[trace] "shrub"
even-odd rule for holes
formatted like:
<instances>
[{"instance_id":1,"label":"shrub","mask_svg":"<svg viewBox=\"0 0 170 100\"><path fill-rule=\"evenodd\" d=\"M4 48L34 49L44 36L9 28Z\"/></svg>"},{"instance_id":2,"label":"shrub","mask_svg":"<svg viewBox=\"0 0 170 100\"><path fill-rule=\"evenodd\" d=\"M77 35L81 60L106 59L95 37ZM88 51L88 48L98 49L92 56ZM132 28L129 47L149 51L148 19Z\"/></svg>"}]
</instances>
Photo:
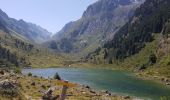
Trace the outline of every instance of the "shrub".
<instances>
[{"instance_id":1,"label":"shrub","mask_svg":"<svg viewBox=\"0 0 170 100\"><path fill-rule=\"evenodd\" d=\"M151 65L156 63L157 59L156 55L155 54L151 54L149 57L149 62Z\"/></svg>"},{"instance_id":2,"label":"shrub","mask_svg":"<svg viewBox=\"0 0 170 100\"><path fill-rule=\"evenodd\" d=\"M61 80L61 79L58 73L56 71L56 73L53 78L56 79Z\"/></svg>"},{"instance_id":3,"label":"shrub","mask_svg":"<svg viewBox=\"0 0 170 100\"><path fill-rule=\"evenodd\" d=\"M112 59L113 58L109 58L109 64L113 64Z\"/></svg>"},{"instance_id":4,"label":"shrub","mask_svg":"<svg viewBox=\"0 0 170 100\"><path fill-rule=\"evenodd\" d=\"M13 72L16 74L21 74L22 72L20 68L15 68Z\"/></svg>"},{"instance_id":5,"label":"shrub","mask_svg":"<svg viewBox=\"0 0 170 100\"><path fill-rule=\"evenodd\" d=\"M32 76L32 73L30 72L29 71L28 76Z\"/></svg>"}]
</instances>

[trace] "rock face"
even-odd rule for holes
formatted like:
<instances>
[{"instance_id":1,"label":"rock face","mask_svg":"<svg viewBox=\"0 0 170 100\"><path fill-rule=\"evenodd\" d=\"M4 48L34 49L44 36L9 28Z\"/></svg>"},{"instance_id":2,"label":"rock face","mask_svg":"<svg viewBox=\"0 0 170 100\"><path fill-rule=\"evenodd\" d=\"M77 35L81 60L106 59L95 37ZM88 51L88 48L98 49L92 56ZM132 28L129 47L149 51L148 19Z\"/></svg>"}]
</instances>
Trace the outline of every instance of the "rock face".
<instances>
[{"instance_id":1,"label":"rock face","mask_svg":"<svg viewBox=\"0 0 170 100\"><path fill-rule=\"evenodd\" d=\"M9 32L16 36L19 36L34 42L39 43L45 42L45 41L50 39L50 37L51 33L50 33L46 30L41 27L31 23L26 22L23 20L18 20L8 17L8 15L0 9L0 29L6 31L8 34Z\"/></svg>"},{"instance_id":2,"label":"rock face","mask_svg":"<svg viewBox=\"0 0 170 100\"><path fill-rule=\"evenodd\" d=\"M139 7L143 0L134 1L132 0L99 0L99 1L89 6L80 19L76 21L66 24L61 31L60 31L53 36L53 41L51 41L47 43L50 48L60 51L63 51L67 53L73 52L71 53L78 52L86 52L84 51L90 52L94 50L98 47L102 45L106 41L112 38L117 30L124 25L133 14L134 10L138 7Z\"/></svg>"},{"instance_id":3,"label":"rock face","mask_svg":"<svg viewBox=\"0 0 170 100\"><path fill-rule=\"evenodd\" d=\"M0 94L4 95L8 96L6 95L11 96L17 96L18 94L18 90L16 85L11 81L7 80L4 80L0 82Z\"/></svg>"},{"instance_id":4,"label":"rock face","mask_svg":"<svg viewBox=\"0 0 170 100\"><path fill-rule=\"evenodd\" d=\"M0 84L0 88L3 89L12 89L17 87L10 82L11 81L5 80L3 81L1 81Z\"/></svg>"}]
</instances>

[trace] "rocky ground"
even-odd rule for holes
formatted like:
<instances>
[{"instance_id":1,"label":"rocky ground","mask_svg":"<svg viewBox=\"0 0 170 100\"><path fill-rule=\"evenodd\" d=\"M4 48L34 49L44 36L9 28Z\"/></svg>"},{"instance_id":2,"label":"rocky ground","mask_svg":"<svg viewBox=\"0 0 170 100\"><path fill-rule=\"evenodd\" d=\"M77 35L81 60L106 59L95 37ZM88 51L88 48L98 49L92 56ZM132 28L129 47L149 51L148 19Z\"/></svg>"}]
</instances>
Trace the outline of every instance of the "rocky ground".
<instances>
[{"instance_id":1,"label":"rocky ground","mask_svg":"<svg viewBox=\"0 0 170 100\"><path fill-rule=\"evenodd\" d=\"M50 100L51 99L45 99L48 95L50 95L52 100L59 100L62 88L61 83L59 86L60 80L49 79L45 79L43 78L30 75L15 74L11 72L3 70L0 70L0 100L43 100L42 98L43 98L44 96L44 100ZM66 100L136 100L129 96L122 96L115 94L113 94L108 91L95 91L88 86L80 85L75 85L77 86L68 89L67 94Z\"/></svg>"},{"instance_id":2,"label":"rocky ground","mask_svg":"<svg viewBox=\"0 0 170 100\"><path fill-rule=\"evenodd\" d=\"M146 73L142 72L138 72L137 74L136 72L136 76L142 79L147 80L152 80L156 82L160 83L164 85L166 85L166 87L170 88L170 78L164 76L154 75L149 75Z\"/></svg>"}]
</instances>

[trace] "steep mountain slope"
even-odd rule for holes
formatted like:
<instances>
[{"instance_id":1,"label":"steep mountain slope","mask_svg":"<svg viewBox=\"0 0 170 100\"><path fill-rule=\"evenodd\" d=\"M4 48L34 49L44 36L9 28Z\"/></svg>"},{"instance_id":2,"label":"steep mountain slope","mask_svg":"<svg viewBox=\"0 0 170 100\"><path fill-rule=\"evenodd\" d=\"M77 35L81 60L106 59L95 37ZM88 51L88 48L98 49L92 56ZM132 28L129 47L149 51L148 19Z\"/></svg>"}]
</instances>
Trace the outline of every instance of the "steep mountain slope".
<instances>
[{"instance_id":1,"label":"steep mountain slope","mask_svg":"<svg viewBox=\"0 0 170 100\"><path fill-rule=\"evenodd\" d=\"M32 49L33 47L34 46L30 44L22 41L19 39L18 39L7 33L2 30L0 30L0 67L14 67L25 66L29 66L29 62L27 62L23 56L19 56L17 52L14 52L14 49L18 48L18 51L20 51L19 48L21 49L21 48L26 51L28 51Z\"/></svg>"},{"instance_id":2,"label":"steep mountain slope","mask_svg":"<svg viewBox=\"0 0 170 100\"><path fill-rule=\"evenodd\" d=\"M32 41L36 43L41 43L46 41L50 39L50 37L51 33L50 33L46 30L42 28L41 27L31 23L26 22L22 20L18 20L8 17L8 15L4 12L1 10L0 11L0 27L1 25L0 29L1 29L9 33L10 32L11 32L16 35L20 35L19 36L30 41Z\"/></svg>"},{"instance_id":3,"label":"steep mountain slope","mask_svg":"<svg viewBox=\"0 0 170 100\"><path fill-rule=\"evenodd\" d=\"M99 48L94 52L89 54L86 58L89 62L98 64L99 63L115 64L120 67L125 68L129 68L133 70L144 71L148 74L151 75L159 75L163 76L170 77L170 55L170 22L170 1L168 0L146 0L144 4L140 5L142 6L136 10L133 17L115 34L114 38L105 44L103 48Z\"/></svg>"},{"instance_id":4,"label":"steep mountain slope","mask_svg":"<svg viewBox=\"0 0 170 100\"><path fill-rule=\"evenodd\" d=\"M105 47L109 49L112 48L114 48L114 57L117 59L123 59L134 54L139 52L145 45L146 42L150 42L153 40L153 36L152 33L161 33L164 28L166 22L169 20L170 16L170 9L169 4L170 6L170 1L168 0L148 0L138 9L137 9L133 17L130 21L119 30L113 39L113 40L106 44ZM164 33L163 33L161 34L166 34Z\"/></svg>"},{"instance_id":5,"label":"steep mountain slope","mask_svg":"<svg viewBox=\"0 0 170 100\"><path fill-rule=\"evenodd\" d=\"M79 56L83 56L94 50L104 44L106 40L111 39L119 28L124 25L133 14L134 10L144 1L142 0L99 0L99 1L89 6L85 12L83 14L82 18L76 21L68 23L64 28L53 36L53 41L50 41L46 43L47 46L51 48L58 51L63 51L66 53L75 53L79 55Z\"/></svg>"}]
</instances>

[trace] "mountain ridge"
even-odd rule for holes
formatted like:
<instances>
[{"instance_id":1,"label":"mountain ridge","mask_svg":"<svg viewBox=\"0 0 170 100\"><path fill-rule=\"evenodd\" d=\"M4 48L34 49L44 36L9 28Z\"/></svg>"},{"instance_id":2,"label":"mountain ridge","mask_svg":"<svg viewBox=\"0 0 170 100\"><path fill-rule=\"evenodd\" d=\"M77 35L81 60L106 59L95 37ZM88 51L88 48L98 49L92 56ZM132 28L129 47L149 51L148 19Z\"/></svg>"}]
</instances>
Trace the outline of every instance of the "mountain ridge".
<instances>
[{"instance_id":1,"label":"mountain ridge","mask_svg":"<svg viewBox=\"0 0 170 100\"><path fill-rule=\"evenodd\" d=\"M168 0L146 0L135 12L133 16L116 34L110 41L106 42L104 46L91 53L87 56L85 58L85 62L87 62L95 64L110 64L113 66L117 66L124 69L128 69L137 72L141 72L141 74L147 74L143 76L149 76L153 77L154 75L157 76L170 77L169 70L170 72L170 17L170 1Z\"/></svg>"},{"instance_id":2,"label":"mountain ridge","mask_svg":"<svg viewBox=\"0 0 170 100\"><path fill-rule=\"evenodd\" d=\"M67 25L55 35L53 37L52 41L48 41L45 45L50 48L55 49L53 50L58 51L66 53L77 53L82 56L85 55L99 47L107 40L114 36L114 33L133 15L133 11L138 7L139 7L143 0L139 0L139 2L132 2L132 0L125 0L127 1L121 0L115 0L117 1L109 0L100 0L95 3L89 6L80 19L76 21L65 24ZM70 42L64 42L64 40Z\"/></svg>"},{"instance_id":3,"label":"mountain ridge","mask_svg":"<svg viewBox=\"0 0 170 100\"><path fill-rule=\"evenodd\" d=\"M13 19L15 18L10 18L7 14L0 9L0 22L1 26L4 26L0 28L3 29L6 31L19 34L26 38L27 39L36 43L41 43L46 41L50 39L50 37L51 33L39 26L35 24L28 22L25 21L21 19L19 20Z\"/></svg>"}]
</instances>

